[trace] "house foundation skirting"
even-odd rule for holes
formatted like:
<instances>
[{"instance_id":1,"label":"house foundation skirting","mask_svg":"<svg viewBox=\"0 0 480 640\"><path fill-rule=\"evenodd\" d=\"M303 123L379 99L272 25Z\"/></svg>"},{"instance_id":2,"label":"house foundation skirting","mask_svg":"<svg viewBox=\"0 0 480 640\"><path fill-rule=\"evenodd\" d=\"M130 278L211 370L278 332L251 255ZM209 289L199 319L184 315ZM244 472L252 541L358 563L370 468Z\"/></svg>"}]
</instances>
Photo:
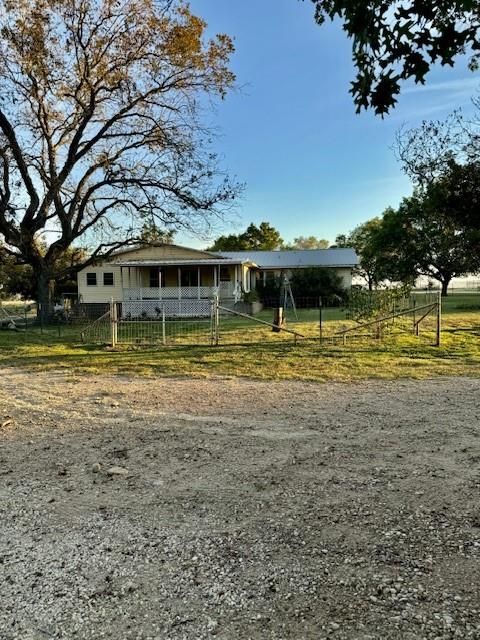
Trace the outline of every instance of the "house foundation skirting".
<instances>
[{"instance_id":1,"label":"house foundation skirting","mask_svg":"<svg viewBox=\"0 0 480 640\"><path fill-rule=\"evenodd\" d=\"M163 300L125 301L121 303L121 319L161 319L165 314L165 317L209 317L211 313L212 304L211 300L205 299L200 300Z\"/></svg>"}]
</instances>

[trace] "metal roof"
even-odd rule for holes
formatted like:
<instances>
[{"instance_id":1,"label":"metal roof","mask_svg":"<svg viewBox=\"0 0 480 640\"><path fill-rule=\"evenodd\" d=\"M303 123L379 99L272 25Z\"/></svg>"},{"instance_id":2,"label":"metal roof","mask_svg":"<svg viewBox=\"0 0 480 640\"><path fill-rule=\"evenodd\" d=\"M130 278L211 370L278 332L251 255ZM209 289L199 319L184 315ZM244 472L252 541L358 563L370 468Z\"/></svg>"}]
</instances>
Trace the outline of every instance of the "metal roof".
<instances>
[{"instance_id":1,"label":"metal roof","mask_svg":"<svg viewBox=\"0 0 480 640\"><path fill-rule=\"evenodd\" d=\"M221 252L221 255L229 259L244 259L254 263L261 269L287 269L317 267L341 267L352 268L358 265L359 259L354 249L350 248L299 250L253 251Z\"/></svg>"},{"instance_id":2,"label":"metal roof","mask_svg":"<svg viewBox=\"0 0 480 640\"><path fill-rule=\"evenodd\" d=\"M232 259L220 257L213 259L184 260L179 259L175 260L164 260L160 259L154 260L127 260L117 261L111 264L122 267L143 267L166 266L207 266L248 264L252 264L249 259L232 258Z\"/></svg>"}]
</instances>

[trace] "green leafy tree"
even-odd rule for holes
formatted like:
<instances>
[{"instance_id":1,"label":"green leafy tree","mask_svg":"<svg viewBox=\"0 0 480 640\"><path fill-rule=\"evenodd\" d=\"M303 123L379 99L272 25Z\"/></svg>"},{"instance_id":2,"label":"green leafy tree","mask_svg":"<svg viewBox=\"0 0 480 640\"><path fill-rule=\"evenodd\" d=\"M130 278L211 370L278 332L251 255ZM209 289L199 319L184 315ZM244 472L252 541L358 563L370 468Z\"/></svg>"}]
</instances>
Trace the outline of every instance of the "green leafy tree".
<instances>
[{"instance_id":1,"label":"green leafy tree","mask_svg":"<svg viewBox=\"0 0 480 640\"><path fill-rule=\"evenodd\" d=\"M319 238L312 235L307 237L301 236L294 238L293 243L287 244L284 248L288 250L303 250L326 249L329 247L329 241L325 239Z\"/></svg>"},{"instance_id":2,"label":"green leafy tree","mask_svg":"<svg viewBox=\"0 0 480 640\"><path fill-rule=\"evenodd\" d=\"M478 234L471 232L455 222L447 208L445 194L441 182L435 182L423 193L416 193L411 197L405 198L397 210L390 209L385 212L379 232L376 236L379 260L384 273L392 280L405 282L413 280L416 276L423 275L439 282L444 296L448 294L448 286L453 278L480 271L480 258Z\"/></svg>"},{"instance_id":3,"label":"green leafy tree","mask_svg":"<svg viewBox=\"0 0 480 640\"><path fill-rule=\"evenodd\" d=\"M280 249L283 245L283 240L277 230L267 222L263 222L258 226L251 223L243 233L237 235L233 234L220 236L208 250L211 251L236 251L259 250L273 250Z\"/></svg>"},{"instance_id":4,"label":"green leafy tree","mask_svg":"<svg viewBox=\"0 0 480 640\"><path fill-rule=\"evenodd\" d=\"M173 244L176 231L173 229L167 230L160 228L154 223L150 222L143 225L140 235L140 242L148 244Z\"/></svg>"},{"instance_id":5,"label":"green leafy tree","mask_svg":"<svg viewBox=\"0 0 480 640\"><path fill-rule=\"evenodd\" d=\"M357 73L350 89L358 112L363 108L371 108L378 114L387 113L395 104L401 88L401 82L412 78L418 83L423 84L432 64L454 66L455 56L471 51L470 69L477 70L480 45L480 2L476 0L366 0L312 0L316 7L315 18L320 26L328 19L340 19L347 34L352 41L353 60Z\"/></svg>"},{"instance_id":6,"label":"green leafy tree","mask_svg":"<svg viewBox=\"0 0 480 640\"><path fill-rule=\"evenodd\" d=\"M356 227L350 234L349 239L351 245L356 251L360 259L360 264L356 271L365 280L370 291L379 286L385 278L385 274L381 257L381 248L378 241L378 234L382 223L380 218L376 217Z\"/></svg>"},{"instance_id":7,"label":"green leafy tree","mask_svg":"<svg viewBox=\"0 0 480 640\"><path fill-rule=\"evenodd\" d=\"M49 314L49 282L59 277L56 266L68 249L78 243L92 248L84 262L71 268L75 271L110 255L119 248L139 243L143 221L155 219L156 224L199 229L210 216L221 216L230 206L239 188L221 175L207 142L209 136L200 120L199 97L223 98L235 81L228 65L233 49L231 38L222 34L206 39L206 22L192 13L184 0L4 0L0 14L0 233L9 255L32 268L43 315ZM42 248L37 239L50 230L48 246Z\"/></svg>"},{"instance_id":8,"label":"green leafy tree","mask_svg":"<svg viewBox=\"0 0 480 640\"><path fill-rule=\"evenodd\" d=\"M382 220L376 217L356 227L350 234L346 235L337 236L335 245L339 248L354 248L359 257L360 263L354 273L364 279L370 292L379 285L387 278L384 267L385 262L382 258L382 250L378 236L380 230L382 225Z\"/></svg>"},{"instance_id":9,"label":"green leafy tree","mask_svg":"<svg viewBox=\"0 0 480 640\"><path fill-rule=\"evenodd\" d=\"M335 241L331 248L349 248L352 246L349 240L349 236L345 234L341 234L336 236Z\"/></svg>"},{"instance_id":10,"label":"green leafy tree","mask_svg":"<svg viewBox=\"0 0 480 640\"><path fill-rule=\"evenodd\" d=\"M0 249L0 284L2 284L2 293L4 297L18 295L27 300L35 300L37 291L36 286L37 282L33 268L27 264L19 264L15 258ZM84 248L70 247L58 260L54 267L58 278L49 282L49 301L53 303L53 299L66 292L73 293L77 288L76 280L71 275L78 264L82 264L88 258L88 253ZM42 242L44 251L45 246Z\"/></svg>"}]
</instances>

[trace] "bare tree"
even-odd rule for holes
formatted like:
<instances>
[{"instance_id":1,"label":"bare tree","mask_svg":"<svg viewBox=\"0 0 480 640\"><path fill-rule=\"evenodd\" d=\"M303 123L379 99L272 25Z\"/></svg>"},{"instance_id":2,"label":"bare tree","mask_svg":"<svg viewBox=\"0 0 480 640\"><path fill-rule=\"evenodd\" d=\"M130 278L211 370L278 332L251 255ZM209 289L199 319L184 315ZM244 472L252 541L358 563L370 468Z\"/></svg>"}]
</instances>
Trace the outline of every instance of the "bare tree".
<instances>
[{"instance_id":1,"label":"bare tree","mask_svg":"<svg viewBox=\"0 0 480 640\"><path fill-rule=\"evenodd\" d=\"M72 267L77 270L139 240L144 220L159 222L159 226L197 228L198 224L224 212L239 188L219 172L214 154L209 153L208 132L201 126L201 104L214 97L223 98L235 80L228 66L233 44L226 34L205 40L205 21L193 15L181 0L0 0L0 233L6 251L18 261L32 266L36 277L37 297L45 311L48 306L48 282L57 276L56 263L74 242L93 247L88 259Z\"/></svg>"}]
</instances>

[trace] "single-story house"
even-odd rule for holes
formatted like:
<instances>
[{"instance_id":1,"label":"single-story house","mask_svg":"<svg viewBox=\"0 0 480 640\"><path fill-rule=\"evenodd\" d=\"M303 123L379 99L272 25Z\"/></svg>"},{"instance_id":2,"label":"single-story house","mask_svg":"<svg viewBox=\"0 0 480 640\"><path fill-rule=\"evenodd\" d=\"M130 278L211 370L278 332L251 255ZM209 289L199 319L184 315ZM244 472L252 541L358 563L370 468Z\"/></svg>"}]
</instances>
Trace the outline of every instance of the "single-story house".
<instances>
[{"instance_id":1,"label":"single-story house","mask_svg":"<svg viewBox=\"0 0 480 640\"><path fill-rule=\"evenodd\" d=\"M344 289L349 289L352 285L352 271L359 264L359 259L354 249L350 248L333 248L331 249L297 250L251 251L222 252L223 256L233 260L247 260L257 266L250 270L251 282L251 288L255 289L255 283L261 280L265 283L266 279L270 276L278 277L285 276L289 279L295 271L308 268L322 267L333 269L342 280Z\"/></svg>"},{"instance_id":2,"label":"single-story house","mask_svg":"<svg viewBox=\"0 0 480 640\"><path fill-rule=\"evenodd\" d=\"M168 315L197 316L210 315L212 297L217 296L223 304L230 305L240 301L243 293L254 289L259 278L266 278L269 273L287 275L296 269L319 266L332 268L342 276L345 288L351 286L352 270L359 260L352 249L333 249L305 251L266 251L213 253L169 244L161 244L126 249L113 254L105 261L86 267L78 273L78 293L80 303L95 304L121 301L122 317L155 317L164 312Z\"/></svg>"}]
</instances>

